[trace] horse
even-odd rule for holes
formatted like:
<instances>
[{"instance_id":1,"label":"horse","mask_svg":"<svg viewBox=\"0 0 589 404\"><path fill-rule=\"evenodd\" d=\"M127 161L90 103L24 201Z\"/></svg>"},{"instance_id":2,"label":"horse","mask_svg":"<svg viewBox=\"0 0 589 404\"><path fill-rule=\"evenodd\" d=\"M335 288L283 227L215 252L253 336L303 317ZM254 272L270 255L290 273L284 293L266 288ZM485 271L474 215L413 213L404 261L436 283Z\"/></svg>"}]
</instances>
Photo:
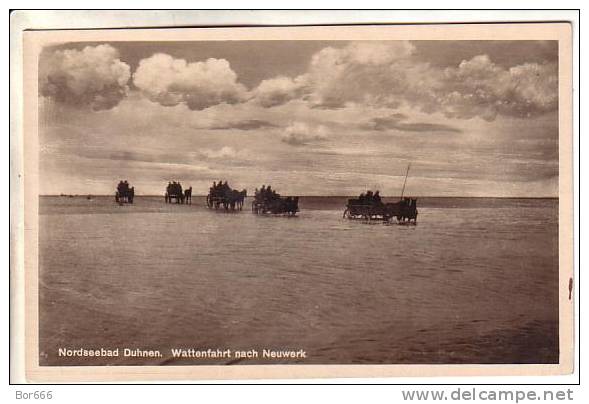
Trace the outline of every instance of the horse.
<instances>
[{"instance_id":1,"label":"horse","mask_svg":"<svg viewBox=\"0 0 589 404\"><path fill-rule=\"evenodd\" d=\"M226 191L222 202L225 210L228 210L230 207L232 211L236 209L242 210L245 198L247 196L247 192L245 189L241 191L233 190L228 190Z\"/></svg>"},{"instance_id":2,"label":"horse","mask_svg":"<svg viewBox=\"0 0 589 404\"><path fill-rule=\"evenodd\" d=\"M405 222L406 220L410 223L412 219L415 225L418 213L417 206L416 208L417 203L417 199L411 198L406 198L398 203L401 205L400 214L396 216L399 222Z\"/></svg>"},{"instance_id":3,"label":"horse","mask_svg":"<svg viewBox=\"0 0 589 404\"><path fill-rule=\"evenodd\" d=\"M286 214L291 216L295 215L298 211L298 201L299 197L290 197L277 199L275 203L273 204L271 209L273 214Z\"/></svg>"},{"instance_id":4,"label":"horse","mask_svg":"<svg viewBox=\"0 0 589 404\"><path fill-rule=\"evenodd\" d=\"M388 203L384 205L383 217L385 214L387 219L396 217L399 223L411 222L412 219L415 224L417 219L418 211L416 207L417 199L406 198L396 203Z\"/></svg>"},{"instance_id":5,"label":"horse","mask_svg":"<svg viewBox=\"0 0 589 404\"><path fill-rule=\"evenodd\" d=\"M233 194L237 208L241 211L243 207L245 199L247 196L247 191L248 190L244 189L241 191L234 191Z\"/></svg>"},{"instance_id":6,"label":"horse","mask_svg":"<svg viewBox=\"0 0 589 404\"><path fill-rule=\"evenodd\" d=\"M184 191L184 199L186 204L191 204L192 186L190 187Z\"/></svg>"},{"instance_id":7,"label":"horse","mask_svg":"<svg viewBox=\"0 0 589 404\"><path fill-rule=\"evenodd\" d=\"M285 210L287 214L292 215L296 215L296 214L299 210L298 205L299 197L297 196L293 198L288 198L285 203Z\"/></svg>"}]
</instances>

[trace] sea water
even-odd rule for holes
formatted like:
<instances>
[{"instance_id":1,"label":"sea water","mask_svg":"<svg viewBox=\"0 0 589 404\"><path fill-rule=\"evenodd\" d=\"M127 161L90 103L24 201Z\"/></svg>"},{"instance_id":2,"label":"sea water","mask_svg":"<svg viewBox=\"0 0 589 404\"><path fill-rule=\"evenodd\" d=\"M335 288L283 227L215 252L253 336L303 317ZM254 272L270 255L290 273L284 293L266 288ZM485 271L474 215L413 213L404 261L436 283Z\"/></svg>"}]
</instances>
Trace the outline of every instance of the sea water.
<instances>
[{"instance_id":1,"label":"sea water","mask_svg":"<svg viewBox=\"0 0 589 404\"><path fill-rule=\"evenodd\" d=\"M247 200L243 211L229 213L207 209L203 198L193 198L193 205L164 204L163 197L136 197L134 205L117 205L112 197L44 197L39 198L39 348L41 365L166 365L302 363L310 364L515 363L558 363L558 199L424 198L418 199L418 223L414 226L342 219L346 198L301 197L298 217L252 215ZM253 356L240 361L223 358L175 358L172 349L260 351L266 350L304 352L306 357L265 359ZM160 356L59 356L59 350L100 349L139 352L159 352Z\"/></svg>"}]
</instances>

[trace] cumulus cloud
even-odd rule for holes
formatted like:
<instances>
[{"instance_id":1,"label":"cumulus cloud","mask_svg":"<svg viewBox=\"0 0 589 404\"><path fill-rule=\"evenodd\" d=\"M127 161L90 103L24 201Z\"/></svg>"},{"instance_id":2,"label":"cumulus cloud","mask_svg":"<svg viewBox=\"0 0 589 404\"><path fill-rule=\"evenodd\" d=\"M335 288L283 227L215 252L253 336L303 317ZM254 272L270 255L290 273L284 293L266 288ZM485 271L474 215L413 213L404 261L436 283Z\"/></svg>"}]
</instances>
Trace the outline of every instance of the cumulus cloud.
<instances>
[{"instance_id":1,"label":"cumulus cloud","mask_svg":"<svg viewBox=\"0 0 589 404\"><path fill-rule=\"evenodd\" d=\"M555 109L557 105L558 88L556 64L524 64L507 69L492 62L487 55L480 55L461 62L458 66L444 69L433 67L426 63L414 61L411 57L411 46L387 53L389 57L369 57L374 52L385 52L361 43L349 49L322 51L313 58L311 70L315 86L310 98L316 106L327 108L338 108L350 103L356 103L393 108L403 104L429 113L440 112L448 117L464 119L479 117L489 121L494 120L498 114L517 117L532 117ZM359 56L364 54L365 62Z\"/></svg>"},{"instance_id":2,"label":"cumulus cloud","mask_svg":"<svg viewBox=\"0 0 589 404\"><path fill-rule=\"evenodd\" d=\"M126 95L128 88L127 84L130 77L130 66L119 59L119 53L115 48L106 44L95 46L87 46L81 50L72 49L58 50L40 59L40 91L42 95L49 97L60 103L76 106L89 106L94 110L105 110L110 109L117 105Z\"/></svg>"},{"instance_id":3,"label":"cumulus cloud","mask_svg":"<svg viewBox=\"0 0 589 404\"><path fill-rule=\"evenodd\" d=\"M552 63L548 64L528 63L507 69L494 64L487 55L480 55L468 60L463 61L455 68L449 68L445 69L432 99L428 101L433 105L437 105L446 116L460 118L471 118L477 116L489 121L494 120L498 114L523 118L535 116L557 109L558 100L558 77L556 64Z\"/></svg>"},{"instance_id":4,"label":"cumulus cloud","mask_svg":"<svg viewBox=\"0 0 589 404\"><path fill-rule=\"evenodd\" d=\"M234 104L247 100L247 89L237 81L237 74L232 70L228 60L211 58L204 61L190 63L182 59L176 59L167 54L159 53L140 61L139 65L133 76L133 83L138 88L151 100L165 106L174 106L182 103L192 110L202 110L212 106L224 103Z\"/></svg>"},{"instance_id":5,"label":"cumulus cloud","mask_svg":"<svg viewBox=\"0 0 589 404\"><path fill-rule=\"evenodd\" d=\"M328 128L322 125L313 126L302 122L295 122L285 128L285 133L282 138L281 141L290 145L296 146L300 146L308 144L312 142L319 141L327 139L329 132Z\"/></svg>"},{"instance_id":6,"label":"cumulus cloud","mask_svg":"<svg viewBox=\"0 0 589 404\"><path fill-rule=\"evenodd\" d=\"M408 84L405 71L403 67L414 51L413 45L406 41L374 42L354 42L343 48L336 48L328 47L315 54L312 58L306 78L308 85L312 90L306 97L313 107L333 109L342 108L349 104L362 104L384 106L393 108L399 106L399 101L395 95L405 89ZM397 66L396 72L401 74L392 74Z\"/></svg>"},{"instance_id":7,"label":"cumulus cloud","mask_svg":"<svg viewBox=\"0 0 589 404\"><path fill-rule=\"evenodd\" d=\"M296 99L304 95L306 87L306 79L304 76L300 76L293 79L284 76L280 76L275 78L264 80L252 91L252 96L256 103L264 107L272 107L284 104L294 99Z\"/></svg>"},{"instance_id":8,"label":"cumulus cloud","mask_svg":"<svg viewBox=\"0 0 589 404\"><path fill-rule=\"evenodd\" d=\"M408 41L371 42L354 42L342 48L327 47L313 55L306 73L294 78L282 77L264 81L252 92L252 96L261 106L270 107L280 105L295 99L305 99L313 108L336 109L356 104L394 109L403 105L429 113L439 112L451 118L469 119L477 116L490 122L500 115L524 118L536 116L556 109L558 101L558 75L556 63L527 63L507 68L494 63L487 55L481 55L462 61L455 66L444 68L433 66L414 57L414 46ZM405 130L411 130L412 126L405 126ZM419 126L413 126L413 130L420 130Z\"/></svg>"},{"instance_id":9,"label":"cumulus cloud","mask_svg":"<svg viewBox=\"0 0 589 404\"><path fill-rule=\"evenodd\" d=\"M367 122L359 125L362 129L373 130L377 131L396 130L408 132L445 132L460 133L461 129L448 125L423 122L405 122L407 116L403 114L394 114L384 117L377 117L372 119Z\"/></svg>"},{"instance_id":10,"label":"cumulus cloud","mask_svg":"<svg viewBox=\"0 0 589 404\"><path fill-rule=\"evenodd\" d=\"M446 67L429 64L417 55L414 45L408 41L358 41L339 47L326 47L312 55L305 73L293 77L279 76L262 81L250 91L241 83L227 60L210 58L202 61L190 62L162 53L141 60L132 77L134 86L148 99L164 106L186 105L190 110L202 110L216 105L248 103L252 107L272 108L297 100L315 109L338 109L356 105L393 110L403 107L431 114L439 113L451 118L461 119L480 118L492 122L498 115L521 118L535 117L557 109L558 101L558 78L557 63L552 60L545 63L525 63L510 67L494 63L488 55L482 54ZM90 106L93 110L111 109L127 95L130 67L122 62L116 49L109 45L86 46L83 50L58 50L41 58L40 93L61 103L79 106ZM376 130L383 127L408 131L443 130L435 125L392 121L373 123ZM252 119L213 125L213 129L253 130L273 126L265 121Z\"/></svg>"},{"instance_id":11,"label":"cumulus cloud","mask_svg":"<svg viewBox=\"0 0 589 404\"><path fill-rule=\"evenodd\" d=\"M327 47L313 55L306 73L294 78L281 76L271 79L262 81L257 88L252 91L252 98L259 104L265 107L272 107L284 104L292 100L301 98L310 102L314 108L341 108L351 102L373 101L374 94L370 94L366 87L366 79L370 78L369 72L376 67L393 63L397 60L409 57L414 51L413 45L406 41L374 42L362 41L364 42L354 42L342 48ZM372 86L377 85L375 81Z\"/></svg>"}]
</instances>

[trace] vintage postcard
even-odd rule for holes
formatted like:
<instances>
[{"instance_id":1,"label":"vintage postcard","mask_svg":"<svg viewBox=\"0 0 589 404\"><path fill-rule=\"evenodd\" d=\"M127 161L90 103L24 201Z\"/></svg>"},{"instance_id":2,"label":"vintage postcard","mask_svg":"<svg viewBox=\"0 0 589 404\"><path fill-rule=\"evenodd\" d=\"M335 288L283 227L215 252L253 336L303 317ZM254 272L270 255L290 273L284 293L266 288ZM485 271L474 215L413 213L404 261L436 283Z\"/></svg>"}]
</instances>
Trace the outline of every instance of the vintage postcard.
<instances>
[{"instance_id":1,"label":"vintage postcard","mask_svg":"<svg viewBox=\"0 0 589 404\"><path fill-rule=\"evenodd\" d=\"M23 33L24 264L19 268L25 278L26 376L33 381L116 381L135 380L568 374L573 364L572 138L571 27L567 23L308 27L35 31Z\"/></svg>"}]
</instances>

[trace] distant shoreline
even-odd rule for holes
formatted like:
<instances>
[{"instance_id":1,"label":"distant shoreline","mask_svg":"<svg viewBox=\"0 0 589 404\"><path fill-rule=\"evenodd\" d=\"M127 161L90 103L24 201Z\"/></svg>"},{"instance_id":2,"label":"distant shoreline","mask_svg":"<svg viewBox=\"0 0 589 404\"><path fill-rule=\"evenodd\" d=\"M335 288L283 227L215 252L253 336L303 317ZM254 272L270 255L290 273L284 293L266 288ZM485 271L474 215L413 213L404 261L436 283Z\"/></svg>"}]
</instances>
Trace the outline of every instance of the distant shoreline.
<instances>
[{"instance_id":1,"label":"distant shoreline","mask_svg":"<svg viewBox=\"0 0 589 404\"><path fill-rule=\"evenodd\" d=\"M407 195L412 198L439 198L466 199L559 199L558 196L531 197L529 196L431 196ZM43 197L86 197L89 195L94 198L95 196L100 198L107 197L111 198L115 195L107 194L65 194L61 195L57 194L44 194L38 196ZM295 195L301 198L356 198L358 195ZM154 197L163 198L163 195L145 194L146 195L136 194L135 197ZM388 199L400 198L400 195L395 195L391 196L383 196L383 198ZM191 195L195 198L204 198L208 195ZM248 195L248 199L253 196ZM284 196L290 196L285 194Z\"/></svg>"}]
</instances>

